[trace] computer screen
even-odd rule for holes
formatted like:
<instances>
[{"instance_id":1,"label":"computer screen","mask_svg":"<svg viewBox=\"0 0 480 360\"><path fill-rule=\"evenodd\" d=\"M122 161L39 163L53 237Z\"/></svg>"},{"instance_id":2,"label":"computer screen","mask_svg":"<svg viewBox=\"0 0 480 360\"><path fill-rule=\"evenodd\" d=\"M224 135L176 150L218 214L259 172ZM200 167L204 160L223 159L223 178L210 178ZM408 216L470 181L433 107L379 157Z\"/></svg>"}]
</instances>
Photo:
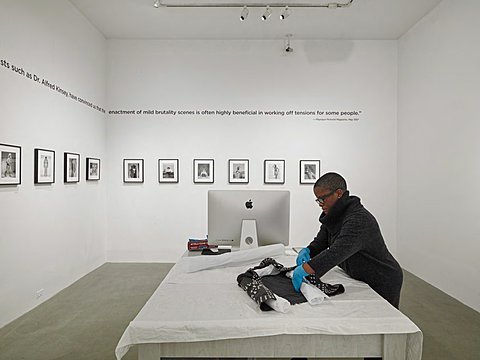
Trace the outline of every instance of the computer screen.
<instances>
[{"instance_id":1,"label":"computer screen","mask_svg":"<svg viewBox=\"0 0 480 360\"><path fill-rule=\"evenodd\" d=\"M275 244L289 245L290 201L290 192L281 190L210 190L208 193L208 243L212 245L230 245L234 247L240 246L240 240L243 220L255 220L259 246Z\"/></svg>"}]
</instances>

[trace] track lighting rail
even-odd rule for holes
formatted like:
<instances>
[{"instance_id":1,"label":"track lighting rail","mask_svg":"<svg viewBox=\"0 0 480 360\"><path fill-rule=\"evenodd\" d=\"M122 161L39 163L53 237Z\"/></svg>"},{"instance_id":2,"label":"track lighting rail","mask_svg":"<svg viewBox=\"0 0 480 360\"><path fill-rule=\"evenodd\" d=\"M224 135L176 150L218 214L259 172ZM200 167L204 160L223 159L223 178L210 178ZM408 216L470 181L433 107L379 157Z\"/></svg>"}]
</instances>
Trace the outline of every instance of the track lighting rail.
<instances>
[{"instance_id":1,"label":"track lighting rail","mask_svg":"<svg viewBox=\"0 0 480 360\"><path fill-rule=\"evenodd\" d=\"M229 3L225 2L207 3L198 3L178 2L174 0L170 2L163 0L157 0L153 3L155 7L182 8L242 8L246 6L250 8L263 7L269 6L271 8L276 8L280 7L283 8L287 6L290 8L341 8L350 6L353 2L353 0L349 0L344 2L314 3L275 3L261 2L263 3Z\"/></svg>"}]
</instances>

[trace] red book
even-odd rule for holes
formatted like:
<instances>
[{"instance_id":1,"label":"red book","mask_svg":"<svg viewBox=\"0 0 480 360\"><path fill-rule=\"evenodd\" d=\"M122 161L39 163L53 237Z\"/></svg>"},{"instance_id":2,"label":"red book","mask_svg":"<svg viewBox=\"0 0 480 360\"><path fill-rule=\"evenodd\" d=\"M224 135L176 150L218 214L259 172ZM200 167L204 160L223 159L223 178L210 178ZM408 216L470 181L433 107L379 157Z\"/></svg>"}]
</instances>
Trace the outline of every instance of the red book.
<instances>
[{"instance_id":1,"label":"red book","mask_svg":"<svg viewBox=\"0 0 480 360\"><path fill-rule=\"evenodd\" d=\"M187 246L188 250L201 250L209 248L217 248L217 245L208 245L208 243L200 244L195 243L195 244L188 243Z\"/></svg>"}]
</instances>

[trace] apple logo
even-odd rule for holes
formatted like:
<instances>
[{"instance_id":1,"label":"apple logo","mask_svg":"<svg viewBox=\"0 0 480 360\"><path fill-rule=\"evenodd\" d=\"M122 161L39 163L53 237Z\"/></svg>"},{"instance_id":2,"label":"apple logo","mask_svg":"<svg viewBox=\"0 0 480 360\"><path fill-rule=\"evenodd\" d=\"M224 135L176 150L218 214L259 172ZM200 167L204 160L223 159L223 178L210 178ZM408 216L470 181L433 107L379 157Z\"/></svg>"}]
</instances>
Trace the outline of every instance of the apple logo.
<instances>
[{"instance_id":1,"label":"apple logo","mask_svg":"<svg viewBox=\"0 0 480 360\"><path fill-rule=\"evenodd\" d=\"M253 207L253 203L251 199L249 200L245 203L246 208L248 209L252 209Z\"/></svg>"}]
</instances>

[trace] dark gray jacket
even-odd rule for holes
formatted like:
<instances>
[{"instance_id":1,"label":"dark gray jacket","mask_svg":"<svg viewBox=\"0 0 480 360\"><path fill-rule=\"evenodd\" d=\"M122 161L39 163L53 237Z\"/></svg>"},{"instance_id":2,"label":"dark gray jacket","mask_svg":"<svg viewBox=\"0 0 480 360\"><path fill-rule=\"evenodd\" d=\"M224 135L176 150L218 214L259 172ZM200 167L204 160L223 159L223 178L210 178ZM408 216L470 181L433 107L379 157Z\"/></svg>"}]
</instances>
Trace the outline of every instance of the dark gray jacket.
<instances>
[{"instance_id":1,"label":"dark gray jacket","mask_svg":"<svg viewBox=\"0 0 480 360\"><path fill-rule=\"evenodd\" d=\"M309 245L311 259L308 263L315 271L318 279L335 266L338 265L353 278L364 282L394 306L398 308L403 277L402 269L387 248L375 217L363 207L358 197L350 196L347 190L342 197L333 205L328 214L322 213L319 220L322 224L320 230L315 238Z\"/></svg>"}]
</instances>

